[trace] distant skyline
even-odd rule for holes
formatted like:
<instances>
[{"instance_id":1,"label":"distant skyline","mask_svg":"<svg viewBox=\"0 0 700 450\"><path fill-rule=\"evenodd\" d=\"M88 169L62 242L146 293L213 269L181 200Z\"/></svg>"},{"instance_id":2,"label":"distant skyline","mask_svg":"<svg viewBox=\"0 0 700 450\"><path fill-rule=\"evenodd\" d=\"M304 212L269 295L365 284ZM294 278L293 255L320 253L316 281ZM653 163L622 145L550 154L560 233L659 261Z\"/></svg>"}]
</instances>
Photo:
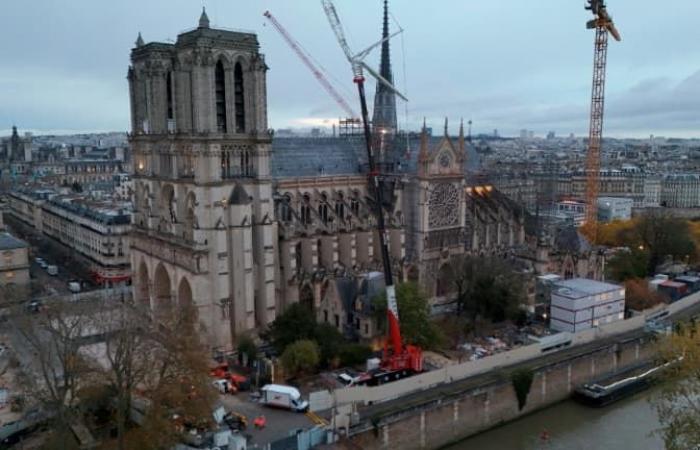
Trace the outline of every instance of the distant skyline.
<instances>
[{"instance_id":1,"label":"distant skyline","mask_svg":"<svg viewBox=\"0 0 700 450\"><path fill-rule=\"evenodd\" d=\"M146 42L174 40L181 31L195 27L203 4L214 27L246 29L257 33L268 64L268 101L271 128L329 126L342 112L261 14L268 8L313 57L332 74L331 80L355 107L357 103L349 67L341 53L318 1L250 0L242 3L229 0L159 0L118 2L27 0L5 4L0 53L0 135L6 135L13 124L39 134L129 130L129 107L126 77L130 51L140 30ZM587 135L594 33L584 27L591 14L583 9L583 2L496 0L487 1L442 0L432 3L390 0L390 11L406 32L391 42L394 73L397 86L409 96L408 117L401 102L398 106L400 126L417 129L425 116L434 129L439 129L445 116L450 118L451 132L456 133L460 117L474 122L473 132L517 136L520 129L529 129L542 136L552 129L559 135ZM641 7L636 0L608 0L608 7L623 36L623 43L611 42L609 52L605 135L611 137L700 137L700 29L695 25L700 14L700 1L674 0L672 8ZM353 47L359 49L380 39L382 0L335 0ZM370 65L378 66L378 51L369 56Z\"/></svg>"}]
</instances>

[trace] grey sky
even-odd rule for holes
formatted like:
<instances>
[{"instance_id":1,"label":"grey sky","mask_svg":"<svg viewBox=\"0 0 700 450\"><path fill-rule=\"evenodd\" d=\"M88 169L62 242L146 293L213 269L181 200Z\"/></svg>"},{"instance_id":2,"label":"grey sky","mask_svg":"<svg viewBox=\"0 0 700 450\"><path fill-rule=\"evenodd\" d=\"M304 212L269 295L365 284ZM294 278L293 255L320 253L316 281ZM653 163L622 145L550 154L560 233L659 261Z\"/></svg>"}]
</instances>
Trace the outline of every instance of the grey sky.
<instances>
[{"instance_id":1,"label":"grey sky","mask_svg":"<svg viewBox=\"0 0 700 450\"><path fill-rule=\"evenodd\" d=\"M310 53L343 84L339 88L356 105L349 67L336 44L318 0L16 0L4 2L0 36L0 135L13 124L39 132L127 130L129 118L126 76L130 51L139 30L147 42L175 39L178 33L196 25L202 5L206 5L213 26L257 31L270 68L268 86L271 127L300 126L338 117L341 111L261 15L268 8ZM392 41L394 72L398 86L409 94L408 124L416 128L424 115L433 126L439 126L443 117L473 119L475 132L490 132L497 127L502 134L516 134L521 127L535 130L540 135L554 129L560 134L584 134L587 129L594 33L584 28L590 14L583 9L584 0L390 0L390 8L406 33ZM610 43L606 134L612 136L700 136L700 3L696 0L669 0L662 9L652 0L608 0L608 7L623 36L623 43ZM381 26L381 0L335 0L353 47L359 48L378 40ZM370 62L377 66L379 54L370 55ZM400 103L400 123L407 121Z\"/></svg>"}]
</instances>

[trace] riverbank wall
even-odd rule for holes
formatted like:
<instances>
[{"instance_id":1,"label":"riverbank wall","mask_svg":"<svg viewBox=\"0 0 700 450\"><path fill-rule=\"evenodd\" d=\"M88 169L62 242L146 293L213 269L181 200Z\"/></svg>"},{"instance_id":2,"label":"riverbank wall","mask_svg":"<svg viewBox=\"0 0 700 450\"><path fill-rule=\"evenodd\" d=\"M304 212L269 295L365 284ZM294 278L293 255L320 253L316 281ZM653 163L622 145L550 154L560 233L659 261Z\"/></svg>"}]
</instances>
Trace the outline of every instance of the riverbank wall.
<instances>
[{"instance_id":1,"label":"riverbank wall","mask_svg":"<svg viewBox=\"0 0 700 450\"><path fill-rule=\"evenodd\" d=\"M335 403L333 421L337 433L343 437L334 447L339 448L388 449L432 449L442 447L569 398L576 386L625 370L654 358L656 353L656 341L653 334L644 331L645 316L641 315L610 327L593 330L594 336L579 336L579 345L558 353L526 359L528 350L516 349L521 353L507 359L511 364L491 362L489 367L469 367L474 373L456 382L442 382L407 395L394 396L394 391L408 388L399 384L408 380L377 387L341 392L334 396ZM520 410L512 378L515 370L523 370L533 375L525 403ZM700 294L695 294L668 307L669 314L675 314L684 309L700 303ZM391 400L376 401L383 395ZM357 397L351 401L351 394Z\"/></svg>"}]
</instances>

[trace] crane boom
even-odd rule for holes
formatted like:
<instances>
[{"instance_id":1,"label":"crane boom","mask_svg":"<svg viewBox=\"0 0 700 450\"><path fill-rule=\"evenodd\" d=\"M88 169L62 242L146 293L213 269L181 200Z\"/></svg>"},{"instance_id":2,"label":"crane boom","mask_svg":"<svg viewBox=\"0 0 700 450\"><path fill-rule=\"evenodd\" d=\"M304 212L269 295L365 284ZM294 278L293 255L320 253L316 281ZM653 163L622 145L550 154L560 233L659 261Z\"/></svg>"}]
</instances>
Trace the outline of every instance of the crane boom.
<instances>
[{"instance_id":1,"label":"crane boom","mask_svg":"<svg viewBox=\"0 0 700 450\"><path fill-rule=\"evenodd\" d=\"M586 161L586 199L587 207L584 231L591 242L595 243L597 236L597 200L599 192L600 164L600 158L604 120L605 87L608 43L608 35L611 34L619 42L621 37L607 11L604 0L588 0L589 5L586 9L591 10L596 18L587 23L587 28L595 30L593 79L592 84L589 137L589 146Z\"/></svg>"},{"instance_id":2,"label":"crane boom","mask_svg":"<svg viewBox=\"0 0 700 450\"><path fill-rule=\"evenodd\" d=\"M264 15L292 49L312 73L321 85L343 110L348 117L357 118L357 115L343 97L333 86L318 68L314 64L302 49L300 45L269 11L265 11Z\"/></svg>"}]
</instances>

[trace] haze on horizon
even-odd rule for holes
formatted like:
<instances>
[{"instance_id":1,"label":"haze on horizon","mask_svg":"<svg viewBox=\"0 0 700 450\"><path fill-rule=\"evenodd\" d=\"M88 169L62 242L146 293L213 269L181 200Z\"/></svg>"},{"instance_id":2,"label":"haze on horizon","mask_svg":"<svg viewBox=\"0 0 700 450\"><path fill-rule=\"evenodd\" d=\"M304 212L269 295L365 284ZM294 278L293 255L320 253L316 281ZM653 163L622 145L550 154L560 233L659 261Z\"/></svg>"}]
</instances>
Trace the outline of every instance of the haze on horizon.
<instances>
[{"instance_id":1,"label":"haze on horizon","mask_svg":"<svg viewBox=\"0 0 700 450\"><path fill-rule=\"evenodd\" d=\"M5 135L14 123L22 132L51 133L126 131L129 125L128 88L126 78L130 51L140 30L146 42L174 40L179 32L196 26L203 4L214 27L247 29L257 33L270 68L268 75L268 97L271 128L279 128L329 124L343 113L262 15L268 8L313 57L332 74L331 80L355 107L356 99L350 72L318 1L253 0L244 2L228 0L159 0L118 2L27 0L5 4L0 56L6 62L0 68L0 135ZM583 1L539 0L530 3L514 0L473 1L441 0L433 4L390 0L390 10L406 32L391 42L395 84L411 98L405 116L403 103L398 105L400 126L416 129L426 116L430 125L438 129L446 115L455 129L460 116L474 121L474 133L490 133L497 128L501 135L517 135L522 128L534 130L540 136L553 129L559 135L587 135L594 33L584 27L591 14L583 9ZM608 0L608 7L624 37L621 43L611 42L609 52L605 135L609 137L647 137L651 134L678 137L699 137L700 96L700 29L696 25L700 12L700 1L676 0L672 8L641 7L636 0ZM380 39L382 0L335 0L353 48L360 49ZM379 53L375 51L367 61L378 67Z\"/></svg>"}]
</instances>

